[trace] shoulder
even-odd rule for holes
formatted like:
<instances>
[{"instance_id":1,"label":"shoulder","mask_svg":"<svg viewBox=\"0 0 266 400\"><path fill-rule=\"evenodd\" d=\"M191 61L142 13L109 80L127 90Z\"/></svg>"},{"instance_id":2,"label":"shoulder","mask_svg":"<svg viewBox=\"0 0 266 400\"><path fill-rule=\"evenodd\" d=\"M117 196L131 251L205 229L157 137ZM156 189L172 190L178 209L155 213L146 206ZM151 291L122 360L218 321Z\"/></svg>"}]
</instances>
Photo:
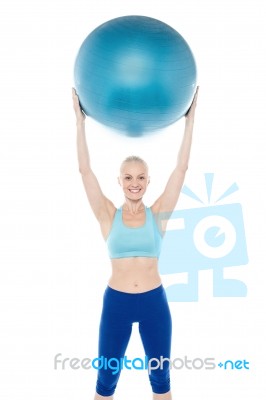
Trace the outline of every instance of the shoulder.
<instances>
[{"instance_id":1,"label":"shoulder","mask_svg":"<svg viewBox=\"0 0 266 400\"><path fill-rule=\"evenodd\" d=\"M158 201L156 202L151 206L149 208L153 214L158 214L160 210L159 207L159 203Z\"/></svg>"},{"instance_id":2,"label":"shoulder","mask_svg":"<svg viewBox=\"0 0 266 400\"><path fill-rule=\"evenodd\" d=\"M165 211L160 209L155 203L154 205L150 207L150 210L153 216L153 217L157 224L161 231L161 227L165 225L171 216L172 212L173 211Z\"/></svg>"},{"instance_id":3,"label":"shoulder","mask_svg":"<svg viewBox=\"0 0 266 400\"><path fill-rule=\"evenodd\" d=\"M152 216L154 220L158 221L160 213L157 210L157 209L152 206L150 207L146 207L147 213L151 218Z\"/></svg>"},{"instance_id":4,"label":"shoulder","mask_svg":"<svg viewBox=\"0 0 266 400\"><path fill-rule=\"evenodd\" d=\"M118 209L112 204L110 204L102 214L99 220L100 226L104 239L106 240L111 230L113 223L116 218L117 214L118 215L117 211L120 209Z\"/></svg>"},{"instance_id":5,"label":"shoulder","mask_svg":"<svg viewBox=\"0 0 266 400\"><path fill-rule=\"evenodd\" d=\"M104 207L102 207L100 212L99 215L99 222L104 224L109 222L112 221L116 213L117 209L113 203L113 202L106 198L105 199L105 203Z\"/></svg>"}]
</instances>

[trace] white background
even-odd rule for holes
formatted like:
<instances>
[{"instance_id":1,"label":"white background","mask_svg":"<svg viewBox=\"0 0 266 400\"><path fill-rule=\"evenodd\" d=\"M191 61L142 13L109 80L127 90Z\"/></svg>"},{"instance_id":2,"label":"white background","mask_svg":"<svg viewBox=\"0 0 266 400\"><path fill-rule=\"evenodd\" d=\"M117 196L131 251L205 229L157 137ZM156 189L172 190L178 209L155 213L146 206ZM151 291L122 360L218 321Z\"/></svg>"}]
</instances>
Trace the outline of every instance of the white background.
<instances>
[{"instance_id":1,"label":"white background","mask_svg":"<svg viewBox=\"0 0 266 400\"><path fill-rule=\"evenodd\" d=\"M158 18L172 26L185 37L192 49L198 64L200 88L192 153L186 184L204 197L203 173L215 172L215 191L219 195L236 180L240 190L229 198L227 202L241 202L243 209L249 257L248 266L227 269L226 274L241 279L248 285L247 298L212 298L211 271L200 272L198 303L170 303L174 324L173 357L215 357L216 361L244 359L250 361L250 370L184 370L172 372L173 399L230 399L261 400L265 394L265 272L265 227L264 187L265 181L265 69L265 28L263 0L216 0L142 1L28 0L9 0L0 2L0 89L0 200L1 334L0 373L2 384L0 398L5 399L45 399L50 400L93 399L96 371L72 370L53 370L54 355L61 352L63 357L96 357L98 328L102 296L110 271L107 251L94 217L88 205L78 170L75 143L75 121L72 109L71 92L74 59L83 40L96 26L117 16L137 14ZM161 134L145 139L130 139L115 135L88 118L87 133L93 166L104 192L119 206L123 200L116 178L120 161L127 155L136 154L145 158L150 166L151 183L146 199L148 205L159 195L174 164L184 125L182 119ZM117 391L117 399L152 398L146 372L129 371L122 374ZM143 356L139 337L135 329L128 350L129 357ZM198 206L182 195L178 207Z\"/></svg>"}]
</instances>

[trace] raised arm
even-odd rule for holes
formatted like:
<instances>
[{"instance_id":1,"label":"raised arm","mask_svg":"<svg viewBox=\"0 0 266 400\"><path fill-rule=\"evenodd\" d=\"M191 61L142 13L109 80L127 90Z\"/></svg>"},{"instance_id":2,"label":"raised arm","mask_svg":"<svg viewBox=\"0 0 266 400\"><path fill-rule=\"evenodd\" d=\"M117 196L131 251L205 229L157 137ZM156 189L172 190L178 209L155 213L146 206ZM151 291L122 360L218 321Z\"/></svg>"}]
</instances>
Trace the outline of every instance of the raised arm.
<instances>
[{"instance_id":1,"label":"raised arm","mask_svg":"<svg viewBox=\"0 0 266 400\"><path fill-rule=\"evenodd\" d=\"M108 232L108 228L115 212L115 208L112 202L106 198L101 189L97 179L91 167L88 148L86 140L85 123L86 117L80 107L78 95L73 87L72 89L73 107L76 115L77 137L77 151L79 167L79 171L81 174L85 190L92 209L98 221L100 222L102 230L104 236Z\"/></svg>"},{"instance_id":2,"label":"raised arm","mask_svg":"<svg viewBox=\"0 0 266 400\"><path fill-rule=\"evenodd\" d=\"M152 208L153 213L167 212L172 212L176 204L182 188L185 177L186 172L188 168L191 147L195 112L198 94L198 86L193 100L193 101L189 110L186 115L185 127L183 139L178 153L177 162L175 167L169 178L164 191L161 196L157 199L151 208Z\"/></svg>"}]
</instances>

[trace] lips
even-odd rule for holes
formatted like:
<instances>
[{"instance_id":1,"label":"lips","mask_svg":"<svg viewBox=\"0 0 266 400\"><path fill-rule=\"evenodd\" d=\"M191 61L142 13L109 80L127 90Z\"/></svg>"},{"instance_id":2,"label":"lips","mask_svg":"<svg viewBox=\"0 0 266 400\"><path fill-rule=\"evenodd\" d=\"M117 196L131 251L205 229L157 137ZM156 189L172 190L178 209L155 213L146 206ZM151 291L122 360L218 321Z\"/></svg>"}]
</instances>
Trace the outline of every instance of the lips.
<instances>
[{"instance_id":1,"label":"lips","mask_svg":"<svg viewBox=\"0 0 266 400\"><path fill-rule=\"evenodd\" d=\"M142 190L140 189L129 189L130 192L136 194L140 192Z\"/></svg>"}]
</instances>

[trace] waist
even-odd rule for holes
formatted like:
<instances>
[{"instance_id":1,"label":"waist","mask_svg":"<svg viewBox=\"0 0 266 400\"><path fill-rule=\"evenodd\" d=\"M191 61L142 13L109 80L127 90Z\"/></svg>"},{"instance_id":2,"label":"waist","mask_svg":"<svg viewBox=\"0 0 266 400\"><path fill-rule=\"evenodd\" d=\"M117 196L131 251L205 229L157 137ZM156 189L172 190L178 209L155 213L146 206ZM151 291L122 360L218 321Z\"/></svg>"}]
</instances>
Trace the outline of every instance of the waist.
<instances>
[{"instance_id":1,"label":"waist","mask_svg":"<svg viewBox=\"0 0 266 400\"><path fill-rule=\"evenodd\" d=\"M132 293L134 292L127 292L118 290L113 288L108 285L105 291L105 293L112 293L112 295L117 296L122 296L126 298L127 297L132 297L132 294L135 298L137 296L144 299L145 297L150 296L157 295L157 294L165 292L165 290L161 282L159 285L154 288L150 289L147 290L147 291Z\"/></svg>"},{"instance_id":2,"label":"waist","mask_svg":"<svg viewBox=\"0 0 266 400\"><path fill-rule=\"evenodd\" d=\"M112 273L111 277L109 281L109 286L115 289L126 292L142 292L150 290L161 284L161 279L158 270L158 262L157 258L153 258L135 257L136 258L116 259L112 259Z\"/></svg>"}]
</instances>

